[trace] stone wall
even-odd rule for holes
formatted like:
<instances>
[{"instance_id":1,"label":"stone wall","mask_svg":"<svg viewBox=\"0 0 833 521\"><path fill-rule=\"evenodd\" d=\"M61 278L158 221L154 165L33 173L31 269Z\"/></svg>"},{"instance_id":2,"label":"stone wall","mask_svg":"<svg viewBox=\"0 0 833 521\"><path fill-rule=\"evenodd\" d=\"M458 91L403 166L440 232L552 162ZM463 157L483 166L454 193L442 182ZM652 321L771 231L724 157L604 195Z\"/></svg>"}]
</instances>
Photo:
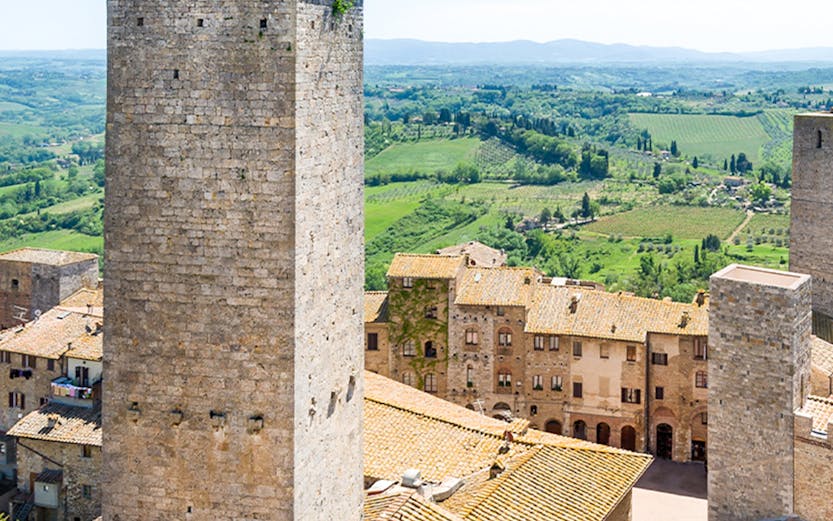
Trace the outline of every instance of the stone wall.
<instances>
[{"instance_id":1,"label":"stone wall","mask_svg":"<svg viewBox=\"0 0 833 521\"><path fill-rule=\"evenodd\" d=\"M775 517L793 512L793 411L802 406L809 384L810 361L811 289L810 277L732 265L711 277L709 387L709 521L736 521Z\"/></svg>"},{"instance_id":2,"label":"stone wall","mask_svg":"<svg viewBox=\"0 0 833 521\"><path fill-rule=\"evenodd\" d=\"M801 114L795 117L794 134L790 245L790 269L795 272L811 274L813 278L813 310L833 318L833 258L828 254L833 248L833 237L829 232L829 224L833 218L833 113Z\"/></svg>"},{"instance_id":3,"label":"stone wall","mask_svg":"<svg viewBox=\"0 0 833 521\"><path fill-rule=\"evenodd\" d=\"M109 0L108 108L105 303L108 313L105 338L103 512L105 521L251 519L359 519L361 511L362 281L362 156L361 1L344 16L334 18L330 2L237 0L233 1Z\"/></svg>"},{"instance_id":4,"label":"stone wall","mask_svg":"<svg viewBox=\"0 0 833 521\"><path fill-rule=\"evenodd\" d=\"M616 508L609 515L606 519L606 521L631 521L632 517L632 491L629 491Z\"/></svg>"},{"instance_id":5,"label":"stone wall","mask_svg":"<svg viewBox=\"0 0 833 521\"><path fill-rule=\"evenodd\" d=\"M807 521L828 521L833 519L833 504L830 487L833 482L833 444L830 440L830 433L826 439L812 434L808 432L796 432L795 445L795 512Z\"/></svg>"},{"instance_id":6,"label":"stone wall","mask_svg":"<svg viewBox=\"0 0 833 521\"><path fill-rule=\"evenodd\" d=\"M49 398L52 381L63 374L63 368L64 358L53 360L53 370L48 369L49 360L43 358L31 357L35 362L36 367L27 369L31 371L31 376L27 378L18 376L11 379L12 370L23 370L22 355L17 353L8 353L11 363L0 363L0 429L4 432L8 430L23 416L39 408L41 404L41 399ZM16 407L9 407L8 395L13 392L25 395L24 408Z\"/></svg>"},{"instance_id":7,"label":"stone wall","mask_svg":"<svg viewBox=\"0 0 833 521\"><path fill-rule=\"evenodd\" d=\"M79 518L84 521L92 520L101 515L101 503L102 499L101 478L102 459L100 447L90 447L90 457L84 457L81 445L26 439L21 439L17 445L18 467L18 489L32 493L31 485L35 477L44 470L63 470L63 478L60 495L61 505L57 519L68 520ZM84 494L84 485L90 486L88 498Z\"/></svg>"}]
</instances>

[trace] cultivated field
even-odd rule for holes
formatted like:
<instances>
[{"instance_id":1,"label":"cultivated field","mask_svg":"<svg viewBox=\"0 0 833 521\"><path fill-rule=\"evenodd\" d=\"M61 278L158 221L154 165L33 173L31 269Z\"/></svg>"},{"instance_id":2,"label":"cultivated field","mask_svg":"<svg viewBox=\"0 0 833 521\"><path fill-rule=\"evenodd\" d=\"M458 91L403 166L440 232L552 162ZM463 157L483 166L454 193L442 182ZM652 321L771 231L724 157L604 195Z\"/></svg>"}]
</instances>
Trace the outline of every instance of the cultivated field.
<instances>
[{"instance_id":1,"label":"cultivated field","mask_svg":"<svg viewBox=\"0 0 833 521\"><path fill-rule=\"evenodd\" d=\"M433 173L439 170L451 171L458 163L467 161L474 162L475 155L481 143L479 139L473 138L466 138L453 140L431 140L412 143L398 143L386 149L365 163L365 176L384 174L404 173L414 171L425 173Z\"/></svg>"},{"instance_id":2,"label":"cultivated field","mask_svg":"<svg viewBox=\"0 0 833 521\"><path fill-rule=\"evenodd\" d=\"M672 140L676 140L681 153L690 156L711 156L718 161L743 151L752 162L759 161L761 148L772 139L756 116L742 118L730 116L674 114L629 114L632 125L646 129L652 134L654 144L669 146Z\"/></svg>"},{"instance_id":3,"label":"cultivated field","mask_svg":"<svg viewBox=\"0 0 833 521\"><path fill-rule=\"evenodd\" d=\"M587 227L588 231L606 234L619 234L625 237L661 237L668 234L680 239L701 239L711 233L723 239L727 238L744 219L744 213L738 210L723 208L678 207L674 206L653 206L636 209L632 211L603 218Z\"/></svg>"}]
</instances>

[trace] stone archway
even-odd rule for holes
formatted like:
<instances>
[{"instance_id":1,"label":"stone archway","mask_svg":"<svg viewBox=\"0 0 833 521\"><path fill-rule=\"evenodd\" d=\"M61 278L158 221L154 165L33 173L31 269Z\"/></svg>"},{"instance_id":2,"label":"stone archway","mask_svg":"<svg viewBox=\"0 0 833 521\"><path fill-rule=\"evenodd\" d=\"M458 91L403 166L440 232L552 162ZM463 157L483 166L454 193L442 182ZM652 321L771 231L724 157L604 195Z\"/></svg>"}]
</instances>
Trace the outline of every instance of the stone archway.
<instances>
[{"instance_id":1,"label":"stone archway","mask_svg":"<svg viewBox=\"0 0 833 521\"><path fill-rule=\"evenodd\" d=\"M545 431L549 433L560 435L562 434L563 430L561 422L553 419L546 422L545 425Z\"/></svg>"},{"instance_id":2,"label":"stone archway","mask_svg":"<svg viewBox=\"0 0 833 521\"><path fill-rule=\"evenodd\" d=\"M588 439L587 438L587 425L583 420L579 420L573 423L573 437L584 440Z\"/></svg>"},{"instance_id":3,"label":"stone archway","mask_svg":"<svg viewBox=\"0 0 833 521\"><path fill-rule=\"evenodd\" d=\"M626 450L635 451L636 449L636 431L634 427L627 425L621 428L621 448Z\"/></svg>"},{"instance_id":4,"label":"stone archway","mask_svg":"<svg viewBox=\"0 0 833 521\"><path fill-rule=\"evenodd\" d=\"M607 445L609 445L610 441L610 437L611 431L610 426L606 423L602 422L602 423L597 424L596 431L596 443Z\"/></svg>"}]
</instances>

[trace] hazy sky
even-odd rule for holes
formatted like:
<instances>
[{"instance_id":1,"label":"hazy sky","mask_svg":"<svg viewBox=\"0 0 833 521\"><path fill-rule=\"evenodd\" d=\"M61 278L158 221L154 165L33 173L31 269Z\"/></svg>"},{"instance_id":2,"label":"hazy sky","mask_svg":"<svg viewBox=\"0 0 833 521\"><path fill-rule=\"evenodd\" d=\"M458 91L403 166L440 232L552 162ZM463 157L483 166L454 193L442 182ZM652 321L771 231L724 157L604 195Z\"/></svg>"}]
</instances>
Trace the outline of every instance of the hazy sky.
<instances>
[{"instance_id":1,"label":"hazy sky","mask_svg":"<svg viewBox=\"0 0 833 521\"><path fill-rule=\"evenodd\" d=\"M573 38L606 43L628 43L641 45L678 46L710 51L740 51L819 46L833 46L833 3L828 0L812 0L800 2L760 2L752 0L401 0L365 0L366 23L365 34L367 38L414 38L437 41L502 41L520 39L547 41L564 38ZM0 49L104 48L105 44L105 0L0 0Z\"/></svg>"}]
</instances>

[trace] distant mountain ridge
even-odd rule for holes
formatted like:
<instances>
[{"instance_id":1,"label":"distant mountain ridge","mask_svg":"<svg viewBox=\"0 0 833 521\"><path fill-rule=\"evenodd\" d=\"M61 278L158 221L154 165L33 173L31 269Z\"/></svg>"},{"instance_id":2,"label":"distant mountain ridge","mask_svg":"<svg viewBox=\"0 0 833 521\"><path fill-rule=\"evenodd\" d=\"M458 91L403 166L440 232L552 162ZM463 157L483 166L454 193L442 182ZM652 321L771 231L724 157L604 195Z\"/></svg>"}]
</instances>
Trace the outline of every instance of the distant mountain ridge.
<instances>
[{"instance_id":1,"label":"distant mountain ridge","mask_svg":"<svg viewBox=\"0 0 833 521\"><path fill-rule=\"evenodd\" d=\"M382 40L369 38L365 43L365 65L454 65L477 64L548 64L679 63L776 62L802 62L833 63L833 47L779 50L745 53L712 53L677 47L656 47L621 44L603 44L570 39L566 39L543 43L522 40L507 42L481 43L448 43L406 39Z\"/></svg>"}]
</instances>

